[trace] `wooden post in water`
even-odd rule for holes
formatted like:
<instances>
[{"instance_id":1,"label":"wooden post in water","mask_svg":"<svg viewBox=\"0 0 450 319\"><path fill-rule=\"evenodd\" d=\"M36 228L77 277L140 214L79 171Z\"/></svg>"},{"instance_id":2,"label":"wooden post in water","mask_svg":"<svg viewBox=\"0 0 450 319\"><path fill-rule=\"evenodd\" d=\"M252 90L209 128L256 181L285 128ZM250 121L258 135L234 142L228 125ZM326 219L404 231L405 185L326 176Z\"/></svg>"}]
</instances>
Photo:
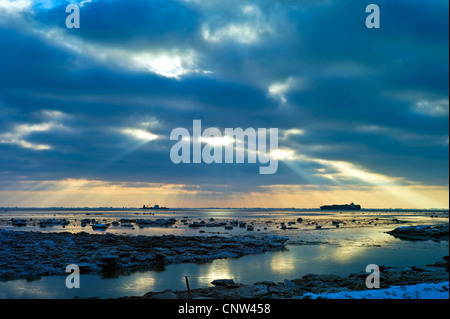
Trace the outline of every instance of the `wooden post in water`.
<instances>
[{"instance_id":1,"label":"wooden post in water","mask_svg":"<svg viewBox=\"0 0 450 319\"><path fill-rule=\"evenodd\" d=\"M191 299L192 299L189 285L188 277L186 275L185 277L186 283L188 294L188 298Z\"/></svg>"}]
</instances>

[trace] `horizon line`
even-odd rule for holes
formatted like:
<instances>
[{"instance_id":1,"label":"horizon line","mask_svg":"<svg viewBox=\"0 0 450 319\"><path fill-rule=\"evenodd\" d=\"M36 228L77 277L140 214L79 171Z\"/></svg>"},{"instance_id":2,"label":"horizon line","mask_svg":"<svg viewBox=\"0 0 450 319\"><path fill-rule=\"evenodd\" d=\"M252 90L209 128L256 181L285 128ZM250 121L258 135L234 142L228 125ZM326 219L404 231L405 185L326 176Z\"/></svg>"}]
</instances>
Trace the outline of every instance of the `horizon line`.
<instances>
[{"instance_id":1,"label":"horizon line","mask_svg":"<svg viewBox=\"0 0 450 319\"><path fill-rule=\"evenodd\" d=\"M321 207L309 207L311 208L303 207L171 207L173 208L162 209L154 209L154 211L166 211L170 210L191 209L259 209L282 210L321 210ZM26 207L16 206L1 207L0 205L0 210L30 209L75 209L79 210L84 209L125 209L144 210L140 207L115 207L111 206L85 207L80 206L76 207L70 207L58 206L44 207L30 206ZM325 212L333 211L348 212L368 211L381 210L415 210L413 211L427 210L431 211L434 210L449 211L450 208L404 208L399 207L395 208L362 208L359 210L322 210Z\"/></svg>"}]
</instances>

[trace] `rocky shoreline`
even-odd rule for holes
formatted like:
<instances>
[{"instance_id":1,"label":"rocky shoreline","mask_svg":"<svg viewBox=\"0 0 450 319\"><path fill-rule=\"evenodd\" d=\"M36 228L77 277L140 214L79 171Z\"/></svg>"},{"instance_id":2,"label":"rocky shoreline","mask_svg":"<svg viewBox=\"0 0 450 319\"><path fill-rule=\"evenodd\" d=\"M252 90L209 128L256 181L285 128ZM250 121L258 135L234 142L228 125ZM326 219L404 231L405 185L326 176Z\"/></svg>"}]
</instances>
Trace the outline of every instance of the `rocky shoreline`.
<instances>
[{"instance_id":1,"label":"rocky shoreline","mask_svg":"<svg viewBox=\"0 0 450 319\"><path fill-rule=\"evenodd\" d=\"M66 232L52 233L0 230L0 280L4 281L23 278L30 280L51 275L65 274L66 267L70 264L78 265L82 273L101 272L112 272L127 273L134 270L142 270L174 263L205 262L226 258L236 258L246 255L266 252L267 251L284 249L286 241L290 238L272 235L266 236L241 236L237 237L199 236L190 237L169 235L165 236L126 236L110 234L90 234L83 232L74 234Z\"/></svg>"},{"instance_id":2,"label":"rocky shoreline","mask_svg":"<svg viewBox=\"0 0 450 319\"><path fill-rule=\"evenodd\" d=\"M365 282L369 273L361 272L344 277L332 274L322 275L308 274L299 279L289 280L285 280L279 283L267 282L259 282L252 285L247 285L236 283L231 279L217 280L213 282L214 287L195 289L190 292L190 294L186 291L172 291L168 290L161 292L149 292L143 296L135 297L122 297L126 299L240 299L309 299L315 295L338 293L350 294L356 292L362 292L367 290ZM434 264L418 267L414 266L410 267L402 267L380 266L380 289L386 289L396 286L404 286L421 284L426 283L439 283L448 282L449 278L448 265L448 255L442 259L445 259ZM439 285L439 289L448 296L448 289L447 291Z\"/></svg>"}]
</instances>

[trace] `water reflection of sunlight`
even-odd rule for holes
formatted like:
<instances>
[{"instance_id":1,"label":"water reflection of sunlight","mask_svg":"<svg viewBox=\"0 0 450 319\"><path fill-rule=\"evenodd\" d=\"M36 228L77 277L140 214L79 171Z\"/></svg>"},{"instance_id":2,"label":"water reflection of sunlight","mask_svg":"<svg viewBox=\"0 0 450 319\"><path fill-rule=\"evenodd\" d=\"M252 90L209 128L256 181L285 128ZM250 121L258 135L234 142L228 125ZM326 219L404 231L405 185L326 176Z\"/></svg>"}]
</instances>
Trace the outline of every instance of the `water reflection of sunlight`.
<instances>
[{"instance_id":1,"label":"water reflection of sunlight","mask_svg":"<svg viewBox=\"0 0 450 319\"><path fill-rule=\"evenodd\" d=\"M287 258L281 254L274 254L271 260L270 261L270 266L272 271L276 273L285 273L292 272L297 267L299 266L295 264L297 263L295 259Z\"/></svg>"},{"instance_id":2,"label":"water reflection of sunlight","mask_svg":"<svg viewBox=\"0 0 450 319\"><path fill-rule=\"evenodd\" d=\"M155 278L151 277L150 276L151 272L146 272L146 273L141 276L143 277L138 277L133 281L129 282L125 282L123 286L123 290L126 291L152 291L155 285Z\"/></svg>"},{"instance_id":3,"label":"water reflection of sunlight","mask_svg":"<svg viewBox=\"0 0 450 319\"><path fill-rule=\"evenodd\" d=\"M329 259L334 262L345 263L349 263L354 260L368 253L368 251L367 247L355 246L335 246L330 252L330 254L328 254Z\"/></svg>"},{"instance_id":4,"label":"water reflection of sunlight","mask_svg":"<svg viewBox=\"0 0 450 319\"><path fill-rule=\"evenodd\" d=\"M377 249L379 247L384 247L396 240L395 238L379 231L379 229L375 229L364 237L360 237L356 234L355 240L344 240L338 245L321 245L319 248L327 257L332 263L349 264L358 260L362 257L373 253L373 249Z\"/></svg>"},{"instance_id":5,"label":"water reflection of sunlight","mask_svg":"<svg viewBox=\"0 0 450 319\"><path fill-rule=\"evenodd\" d=\"M197 278L197 283L200 284L206 279L210 282L217 279L234 279L234 276L230 268L230 267L229 263L221 261L222 262L214 262L209 265L208 266L204 273L205 275Z\"/></svg>"}]
</instances>

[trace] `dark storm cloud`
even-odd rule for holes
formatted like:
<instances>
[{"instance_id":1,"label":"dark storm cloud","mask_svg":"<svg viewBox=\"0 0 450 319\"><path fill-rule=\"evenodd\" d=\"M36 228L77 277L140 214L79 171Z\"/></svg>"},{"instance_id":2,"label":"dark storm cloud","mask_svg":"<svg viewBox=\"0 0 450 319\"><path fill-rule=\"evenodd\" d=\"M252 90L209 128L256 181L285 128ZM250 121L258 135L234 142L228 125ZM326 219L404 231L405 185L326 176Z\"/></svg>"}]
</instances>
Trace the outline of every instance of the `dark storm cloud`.
<instances>
[{"instance_id":1,"label":"dark storm cloud","mask_svg":"<svg viewBox=\"0 0 450 319\"><path fill-rule=\"evenodd\" d=\"M123 1L115 1L101 0L85 3L82 7L82 27L75 33L83 39L101 44L118 45L127 45L135 48L146 47L153 44L157 46L166 45L179 45L189 39L198 37L199 24L201 17L200 13L184 5L183 1L173 1L157 0L147 1L143 0ZM62 2L47 10L40 10L36 16L36 20L48 26L54 26L65 27L65 8L67 3Z\"/></svg>"},{"instance_id":2,"label":"dark storm cloud","mask_svg":"<svg viewBox=\"0 0 450 319\"><path fill-rule=\"evenodd\" d=\"M35 14L18 16L14 21L0 21L0 136L11 133L21 125L55 124L55 129L30 133L20 138L34 145L50 145L50 150L35 150L12 143L0 143L2 178L41 179L85 178L118 181L162 182L207 185L229 183L234 191L249 191L260 185L330 183L315 175L322 165L312 162L299 163L301 174L292 174L292 168L282 163L277 174L269 177L258 175L258 165L175 165L170 162L169 150L173 142L167 140L171 130L179 126L191 129L193 119L201 119L204 127L276 127L282 130L296 128L305 130L305 134L280 141L280 146L291 148L301 155L333 161L348 161L378 173L426 184L448 185L448 115L432 116L414 111L415 104L423 100L432 102L448 99L448 4L444 2L378 1L382 12L381 30L368 30L365 26L365 4L358 1L326 1L321 2L291 1L158 1L96 1L85 3L81 9L81 30L64 30L65 4L35 8ZM189 72L176 79L122 65L118 61L145 50L175 50L182 53L192 49L197 56L195 67L212 73ZM144 145L120 131L127 128L145 129L161 137ZM67 32L65 40L86 45L80 50L73 50L44 34L55 27ZM268 88L275 83L287 83L289 78L297 79L284 91L271 95ZM56 119L47 117L45 111L59 111L64 115ZM103 50L109 54L121 54L104 60L97 56ZM204 38L204 30L210 31L210 39ZM148 126L142 124L153 121L159 124Z\"/></svg>"}]
</instances>

